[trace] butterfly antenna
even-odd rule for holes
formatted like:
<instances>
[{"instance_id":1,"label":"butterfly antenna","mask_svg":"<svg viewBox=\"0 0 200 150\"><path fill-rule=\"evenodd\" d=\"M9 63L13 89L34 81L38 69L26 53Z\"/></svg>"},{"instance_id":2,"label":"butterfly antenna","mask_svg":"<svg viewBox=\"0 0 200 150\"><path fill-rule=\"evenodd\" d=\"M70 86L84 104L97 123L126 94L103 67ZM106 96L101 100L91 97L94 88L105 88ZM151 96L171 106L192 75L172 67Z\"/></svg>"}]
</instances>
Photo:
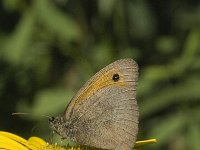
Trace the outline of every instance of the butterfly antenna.
<instances>
[{"instance_id":1,"label":"butterfly antenna","mask_svg":"<svg viewBox=\"0 0 200 150\"><path fill-rule=\"evenodd\" d=\"M12 115L27 115L36 116L40 116L45 117L51 119L53 117L46 115L36 115L27 113L15 112L17 113L12 113Z\"/></svg>"}]
</instances>

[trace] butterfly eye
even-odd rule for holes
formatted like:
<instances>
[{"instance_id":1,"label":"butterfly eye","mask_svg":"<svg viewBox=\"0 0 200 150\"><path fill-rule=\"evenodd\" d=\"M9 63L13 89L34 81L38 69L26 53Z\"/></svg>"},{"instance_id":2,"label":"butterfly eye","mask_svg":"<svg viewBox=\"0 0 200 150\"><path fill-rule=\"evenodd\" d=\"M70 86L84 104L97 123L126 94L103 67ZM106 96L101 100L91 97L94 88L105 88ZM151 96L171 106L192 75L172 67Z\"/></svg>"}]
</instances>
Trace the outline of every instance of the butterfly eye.
<instances>
[{"instance_id":1,"label":"butterfly eye","mask_svg":"<svg viewBox=\"0 0 200 150\"><path fill-rule=\"evenodd\" d=\"M52 122L56 119L54 117L50 117L49 120L51 122Z\"/></svg>"},{"instance_id":2,"label":"butterfly eye","mask_svg":"<svg viewBox=\"0 0 200 150\"><path fill-rule=\"evenodd\" d=\"M113 81L116 82L118 81L120 77L119 78L119 74L114 74L112 78Z\"/></svg>"}]
</instances>

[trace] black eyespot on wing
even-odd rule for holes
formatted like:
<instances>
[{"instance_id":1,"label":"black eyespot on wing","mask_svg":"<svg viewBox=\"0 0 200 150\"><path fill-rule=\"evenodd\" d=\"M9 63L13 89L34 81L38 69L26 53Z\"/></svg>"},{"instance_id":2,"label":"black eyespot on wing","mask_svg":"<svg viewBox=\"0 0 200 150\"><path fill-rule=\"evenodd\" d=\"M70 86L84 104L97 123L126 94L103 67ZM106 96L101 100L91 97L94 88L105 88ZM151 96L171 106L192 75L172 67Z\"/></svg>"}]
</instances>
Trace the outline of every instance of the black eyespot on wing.
<instances>
[{"instance_id":1,"label":"black eyespot on wing","mask_svg":"<svg viewBox=\"0 0 200 150\"><path fill-rule=\"evenodd\" d=\"M54 117L50 117L49 120L49 122L53 122L55 118Z\"/></svg>"},{"instance_id":2,"label":"black eyespot on wing","mask_svg":"<svg viewBox=\"0 0 200 150\"><path fill-rule=\"evenodd\" d=\"M113 75L112 79L115 83L116 82L120 79L119 74L118 75L117 73Z\"/></svg>"}]
</instances>

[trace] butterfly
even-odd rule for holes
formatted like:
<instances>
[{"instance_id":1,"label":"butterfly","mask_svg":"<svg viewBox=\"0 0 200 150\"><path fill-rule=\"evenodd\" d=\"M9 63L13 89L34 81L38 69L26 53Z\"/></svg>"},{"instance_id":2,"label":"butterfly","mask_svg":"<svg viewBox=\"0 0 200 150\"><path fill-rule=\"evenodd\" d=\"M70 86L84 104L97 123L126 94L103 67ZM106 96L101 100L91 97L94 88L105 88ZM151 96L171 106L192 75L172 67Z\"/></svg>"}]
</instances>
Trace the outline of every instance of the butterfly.
<instances>
[{"instance_id":1,"label":"butterfly","mask_svg":"<svg viewBox=\"0 0 200 150\"><path fill-rule=\"evenodd\" d=\"M82 145L86 145L92 147L115 150L131 150L135 143L138 131L139 115L138 107L136 99L136 88L138 77L138 66L136 62L131 59L127 58L118 60L110 64L95 74L91 79L86 82L83 86L71 100L67 106L63 114L56 117L51 117L49 120L50 128L51 128L65 139L69 139Z\"/></svg>"}]
</instances>

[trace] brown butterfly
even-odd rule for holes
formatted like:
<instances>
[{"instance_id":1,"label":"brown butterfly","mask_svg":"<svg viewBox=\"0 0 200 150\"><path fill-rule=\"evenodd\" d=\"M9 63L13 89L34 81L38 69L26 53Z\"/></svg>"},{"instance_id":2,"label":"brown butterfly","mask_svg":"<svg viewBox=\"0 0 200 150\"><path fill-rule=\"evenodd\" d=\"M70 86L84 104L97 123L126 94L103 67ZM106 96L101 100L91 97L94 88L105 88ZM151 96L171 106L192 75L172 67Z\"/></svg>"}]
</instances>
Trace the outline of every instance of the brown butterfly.
<instances>
[{"instance_id":1,"label":"brown butterfly","mask_svg":"<svg viewBox=\"0 0 200 150\"><path fill-rule=\"evenodd\" d=\"M138 131L138 120L139 116L138 107L136 99L136 86L138 78L138 65L134 60L130 59L122 59L114 62L102 69L98 72L87 82L85 84L72 99L65 110L63 114L57 117L53 117L49 120L51 128L64 138L69 139L78 143L82 145L87 145L93 147L105 149L120 150L131 150L135 144L136 138Z\"/></svg>"}]
</instances>

